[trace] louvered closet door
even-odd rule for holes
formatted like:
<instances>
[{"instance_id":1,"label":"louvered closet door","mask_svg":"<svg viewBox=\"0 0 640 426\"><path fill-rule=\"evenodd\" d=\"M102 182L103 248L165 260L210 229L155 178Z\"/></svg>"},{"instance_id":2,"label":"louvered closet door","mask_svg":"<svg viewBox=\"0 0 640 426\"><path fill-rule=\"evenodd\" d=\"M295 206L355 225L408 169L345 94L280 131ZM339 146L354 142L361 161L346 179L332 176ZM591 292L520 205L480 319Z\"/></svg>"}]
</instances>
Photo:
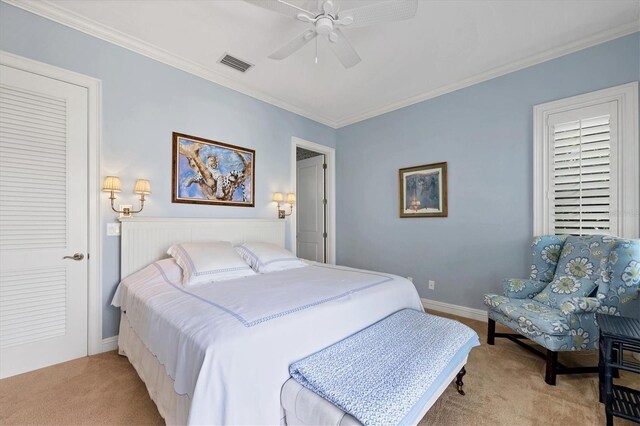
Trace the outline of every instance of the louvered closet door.
<instances>
[{"instance_id":1,"label":"louvered closet door","mask_svg":"<svg viewBox=\"0 0 640 426\"><path fill-rule=\"evenodd\" d=\"M556 234L584 235L599 234L617 235L616 209L617 203L617 181L614 173L616 169L617 130L616 101L551 115L549 118L550 140L553 146L549 151L551 156L549 164L552 169L549 192L552 215L551 222Z\"/></svg>"},{"instance_id":2,"label":"louvered closet door","mask_svg":"<svg viewBox=\"0 0 640 426\"><path fill-rule=\"evenodd\" d=\"M86 88L0 65L0 377L6 377L87 355L87 93ZM85 255L83 260L62 259L75 253Z\"/></svg>"}]
</instances>

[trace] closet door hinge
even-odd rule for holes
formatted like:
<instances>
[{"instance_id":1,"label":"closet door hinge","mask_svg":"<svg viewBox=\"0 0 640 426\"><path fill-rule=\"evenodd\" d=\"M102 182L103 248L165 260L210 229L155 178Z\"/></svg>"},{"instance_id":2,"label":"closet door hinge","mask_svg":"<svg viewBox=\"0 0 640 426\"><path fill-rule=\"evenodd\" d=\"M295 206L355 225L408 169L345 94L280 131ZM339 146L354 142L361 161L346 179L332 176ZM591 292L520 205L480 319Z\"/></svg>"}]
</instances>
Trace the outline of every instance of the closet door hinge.
<instances>
[{"instance_id":1,"label":"closet door hinge","mask_svg":"<svg viewBox=\"0 0 640 426\"><path fill-rule=\"evenodd\" d=\"M322 236L323 234L323 238L327 238L327 236L328 236L326 232L323 232Z\"/></svg>"},{"instance_id":2,"label":"closet door hinge","mask_svg":"<svg viewBox=\"0 0 640 426\"><path fill-rule=\"evenodd\" d=\"M323 165L323 169L327 170L325 169L327 169L327 165L325 162Z\"/></svg>"}]
</instances>

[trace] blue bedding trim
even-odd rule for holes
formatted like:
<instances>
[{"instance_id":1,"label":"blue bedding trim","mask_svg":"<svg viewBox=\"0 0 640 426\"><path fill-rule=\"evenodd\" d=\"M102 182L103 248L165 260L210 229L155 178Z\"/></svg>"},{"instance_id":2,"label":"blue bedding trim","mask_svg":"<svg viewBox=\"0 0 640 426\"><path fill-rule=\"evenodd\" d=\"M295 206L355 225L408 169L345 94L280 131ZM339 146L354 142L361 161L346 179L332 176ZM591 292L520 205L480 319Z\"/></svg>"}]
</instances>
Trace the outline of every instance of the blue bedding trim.
<instances>
[{"instance_id":1,"label":"blue bedding trim","mask_svg":"<svg viewBox=\"0 0 640 426\"><path fill-rule=\"evenodd\" d=\"M161 266L156 263L152 264L159 270L164 281L169 285L179 291L211 306L215 307L230 315L241 323L246 327L250 327L303 310L345 297L351 294L353 294L393 280L392 278L381 274L370 272L347 270L350 272L368 275L383 277L384 279L355 289L344 292L334 296L322 299L303 305L257 319L252 321L248 321L239 314L230 309L199 296L188 291L180 285L173 283L169 280ZM345 269L329 267L325 265L321 266L317 265L310 265L316 267L322 267L335 270L343 270Z\"/></svg>"},{"instance_id":2,"label":"blue bedding trim","mask_svg":"<svg viewBox=\"0 0 640 426\"><path fill-rule=\"evenodd\" d=\"M241 245L236 247L236 251L241 251L247 256L251 259L250 266L254 269L258 267L259 265L259 258L253 252L248 249L243 245Z\"/></svg>"},{"instance_id":3,"label":"blue bedding trim","mask_svg":"<svg viewBox=\"0 0 640 426\"><path fill-rule=\"evenodd\" d=\"M401 424L415 420L426 400L430 398L453 368L467 355L472 347L479 345L478 335L472 329L456 321L408 309L404 309L343 340L291 365L290 375L302 385L330 402L357 419L366 426L379 425L383 426Z\"/></svg>"},{"instance_id":4,"label":"blue bedding trim","mask_svg":"<svg viewBox=\"0 0 640 426\"><path fill-rule=\"evenodd\" d=\"M272 263L287 261L296 261L300 260L299 258L294 256L278 258L265 262L262 261L254 252L243 245L236 247L243 251L250 257L251 257L254 262L256 267L266 266Z\"/></svg>"},{"instance_id":5,"label":"blue bedding trim","mask_svg":"<svg viewBox=\"0 0 640 426\"><path fill-rule=\"evenodd\" d=\"M188 262L189 270L191 271L191 275L196 276L212 275L213 274L245 270L251 269L250 266L244 266L229 268L223 268L204 271L197 271L194 263L192 259L188 253L180 243L176 247L182 254Z\"/></svg>"},{"instance_id":6,"label":"blue bedding trim","mask_svg":"<svg viewBox=\"0 0 640 426\"><path fill-rule=\"evenodd\" d=\"M242 323L246 326L246 321L241 316L227 308L223 306L210 301L192 293L187 291L181 286L178 284L173 283L169 280L164 271L157 263L152 264L159 270L164 281L171 286L177 290L185 294L195 298L205 303L215 307L223 311L232 316Z\"/></svg>"}]
</instances>

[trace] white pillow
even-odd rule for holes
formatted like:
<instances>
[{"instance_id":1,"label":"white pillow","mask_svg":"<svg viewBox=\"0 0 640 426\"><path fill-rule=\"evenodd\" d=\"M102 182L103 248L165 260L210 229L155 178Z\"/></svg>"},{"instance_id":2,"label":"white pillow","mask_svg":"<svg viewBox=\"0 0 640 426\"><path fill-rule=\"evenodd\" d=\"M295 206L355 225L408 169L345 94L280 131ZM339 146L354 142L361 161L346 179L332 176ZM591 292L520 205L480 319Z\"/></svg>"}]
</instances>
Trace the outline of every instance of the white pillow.
<instances>
[{"instance_id":1,"label":"white pillow","mask_svg":"<svg viewBox=\"0 0 640 426\"><path fill-rule=\"evenodd\" d=\"M289 251L274 244L259 242L248 242L236 247L237 251L240 255L256 272L263 273L278 271L308 266L308 264L302 261Z\"/></svg>"},{"instance_id":2,"label":"white pillow","mask_svg":"<svg viewBox=\"0 0 640 426\"><path fill-rule=\"evenodd\" d=\"M206 242L202 243L188 243L176 244L170 247L167 253L174 258L183 271L182 285L186 287L207 283L254 275L256 274L251 268L238 254L229 242Z\"/></svg>"}]
</instances>

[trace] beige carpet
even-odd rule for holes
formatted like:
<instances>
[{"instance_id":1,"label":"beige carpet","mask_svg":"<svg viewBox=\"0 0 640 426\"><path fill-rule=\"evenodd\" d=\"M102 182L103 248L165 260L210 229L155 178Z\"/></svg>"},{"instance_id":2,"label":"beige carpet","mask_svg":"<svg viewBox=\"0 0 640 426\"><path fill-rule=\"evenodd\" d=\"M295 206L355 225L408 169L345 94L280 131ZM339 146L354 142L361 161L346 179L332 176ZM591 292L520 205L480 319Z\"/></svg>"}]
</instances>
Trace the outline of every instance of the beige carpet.
<instances>
[{"instance_id":1,"label":"beige carpet","mask_svg":"<svg viewBox=\"0 0 640 426\"><path fill-rule=\"evenodd\" d=\"M456 318L474 328L481 337L482 346L474 349L470 356L464 381L466 396L459 395L451 385L422 420L421 425L604 425L604 407L598 402L597 375L558 376L558 386L552 387L545 384L543 378L544 362L508 340L498 339L495 346L486 346L486 323ZM144 385L126 359L113 352L72 361L0 381L0 425L72 425L76 424L107 425L164 424L148 394ZM560 359L568 365L588 365L597 363L597 353L585 354L561 354ZM640 387L640 379L629 373L623 373L620 381L634 387ZM617 418L614 423L619 426L634 424Z\"/></svg>"}]
</instances>

